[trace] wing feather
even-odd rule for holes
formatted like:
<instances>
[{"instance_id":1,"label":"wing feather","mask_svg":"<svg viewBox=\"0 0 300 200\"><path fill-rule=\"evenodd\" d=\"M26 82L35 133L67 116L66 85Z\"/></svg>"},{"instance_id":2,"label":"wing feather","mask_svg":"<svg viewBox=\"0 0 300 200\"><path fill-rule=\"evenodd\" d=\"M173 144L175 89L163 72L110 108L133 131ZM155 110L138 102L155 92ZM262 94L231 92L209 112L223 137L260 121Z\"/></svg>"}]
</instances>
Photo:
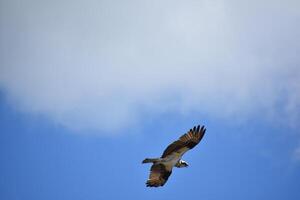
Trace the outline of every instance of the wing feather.
<instances>
[{"instance_id":1,"label":"wing feather","mask_svg":"<svg viewBox=\"0 0 300 200\"><path fill-rule=\"evenodd\" d=\"M153 164L151 168L149 178L146 183L147 187L156 187L163 186L167 181L172 172L173 171L168 171L164 165L160 163L161 164Z\"/></svg>"},{"instance_id":2,"label":"wing feather","mask_svg":"<svg viewBox=\"0 0 300 200\"><path fill-rule=\"evenodd\" d=\"M176 153L183 154L187 151L193 148L200 142L204 135L206 130L204 126L201 127L201 129L199 124L196 128L196 126L192 129L191 129L186 133L179 138L179 139L175 141L166 148L161 157L162 158L164 158L169 155L175 152Z\"/></svg>"}]
</instances>

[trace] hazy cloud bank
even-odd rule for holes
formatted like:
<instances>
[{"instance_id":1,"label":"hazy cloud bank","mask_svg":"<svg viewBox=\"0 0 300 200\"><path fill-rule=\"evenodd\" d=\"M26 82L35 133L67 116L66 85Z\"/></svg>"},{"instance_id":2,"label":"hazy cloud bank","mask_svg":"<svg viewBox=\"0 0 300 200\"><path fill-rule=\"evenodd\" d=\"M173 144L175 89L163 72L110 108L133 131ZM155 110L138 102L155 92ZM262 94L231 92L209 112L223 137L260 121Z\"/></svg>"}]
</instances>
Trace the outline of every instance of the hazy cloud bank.
<instances>
[{"instance_id":1,"label":"hazy cloud bank","mask_svg":"<svg viewBox=\"0 0 300 200\"><path fill-rule=\"evenodd\" d=\"M158 115L169 111L187 114L197 112L220 117L247 118L262 113L267 117L276 118L293 126L300 118L300 54L300 7L298 1L253 1L247 4L239 1L69 1L29 1L23 2L11 0L1 2L0 11L0 54L0 86L8 95L11 101L19 109L27 112L42 113L57 122L73 129L91 129L111 131L138 123L143 113Z\"/></svg>"}]
</instances>

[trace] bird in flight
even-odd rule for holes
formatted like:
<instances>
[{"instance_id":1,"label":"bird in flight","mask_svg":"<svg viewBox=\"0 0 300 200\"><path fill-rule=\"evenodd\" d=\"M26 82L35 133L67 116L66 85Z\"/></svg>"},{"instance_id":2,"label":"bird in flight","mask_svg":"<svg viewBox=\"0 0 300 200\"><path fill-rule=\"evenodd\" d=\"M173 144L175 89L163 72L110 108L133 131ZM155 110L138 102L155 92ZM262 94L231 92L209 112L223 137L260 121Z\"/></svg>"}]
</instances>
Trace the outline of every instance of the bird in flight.
<instances>
[{"instance_id":1,"label":"bird in flight","mask_svg":"<svg viewBox=\"0 0 300 200\"><path fill-rule=\"evenodd\" d=\"M181 159L184 153L193 148L199 143L205 134L206 128L203 126L198 125L191 129L177 140L170 144L164 151L160 158L147 158L142 161L142 163L153 163L150 170L150 174L146 184L147 187L156 187L163 186L167 181L172 172L173 167L181 168L188 167L188 163Z\"/></svg>"}]
</instances>

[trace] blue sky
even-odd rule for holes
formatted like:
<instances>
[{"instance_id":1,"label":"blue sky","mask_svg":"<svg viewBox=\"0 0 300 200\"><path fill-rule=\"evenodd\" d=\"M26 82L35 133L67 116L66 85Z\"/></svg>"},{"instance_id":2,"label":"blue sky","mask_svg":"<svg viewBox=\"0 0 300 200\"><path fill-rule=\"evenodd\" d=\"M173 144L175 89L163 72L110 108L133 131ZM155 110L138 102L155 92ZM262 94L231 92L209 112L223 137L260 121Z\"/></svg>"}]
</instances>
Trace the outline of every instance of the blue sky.
<instances>
[{"instance_id":1,"label":"blue sky","mask_svg":"<svg viewBox=\"0 0 300 200\"><path fill-rule=\"evenodd\" d=\"M200 1L103 1L30 1L3 0L0 4L0 133L0 199L176 199L189 198L216 199L300 199L300 134L299 129L300 111L300 59L298 55L300 48L300 3L293 0L284 1ZM200 145L183 157L191 166L186 169L175 169L167 184L162 188L145 188L150 166L140 164L144 158L159 156L168 144L197 124L205 125L208 131Z\"/></svg>"},{"instance_id":2,"label":"blue sky","mask_svg":"<svg viewBox=\"0 0 300 200\"><path fill-rule=\"evenodd\" d=\"M169 115L147 121L141 129L133 134L128 134L126 129L121 137L104 137L77 135L62 127L53 125L43 118L19 113L11 109L4 101L2 96L1 101L1 169L1 199L133 199L170 199L191 198L216 199L284 199L298 199L300 195L299 191L300 163L292 159L292 153L298 139L296 135L287 135L288 130L284 127L273 127L254 121L245 126L228 126L224 121L190 118L179 118ZM162 188L154 189L145 187L145 181L148 175L149 165L142 165L141 161L144 157L160 155L167 144L174 140L189 127L195 124L197 120L204 122L207 127L207 133L200 145L186 155L184 159L190 163L190 167L185 169L175 169L167 184Z\"/></svg>"}]
</instances>

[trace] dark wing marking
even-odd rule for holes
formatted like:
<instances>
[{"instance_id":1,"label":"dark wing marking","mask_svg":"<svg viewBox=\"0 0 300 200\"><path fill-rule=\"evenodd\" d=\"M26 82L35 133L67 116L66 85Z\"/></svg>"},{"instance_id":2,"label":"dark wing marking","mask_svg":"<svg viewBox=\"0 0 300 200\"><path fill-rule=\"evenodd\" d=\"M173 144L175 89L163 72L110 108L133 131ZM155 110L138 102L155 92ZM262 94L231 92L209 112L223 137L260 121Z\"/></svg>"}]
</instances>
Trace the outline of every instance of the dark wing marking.
<instances>
[{"instance_id":1,"label":"dark wing marking","mask_svg":"<svg viewBox=\"0 0 300 200\"><path fill-rule=\"evenodd\" d=\"M147 187L156 187L163 186L167 181L172 172L173 171L168 171L165 166L166 165L160 164L153 164L151 168L149 178L146 183Z\"/></svg>"},{"instance_id":2,"label":"dark wing marking","mask_svg":"<svg viewBox=\"0 0 300 200\"><path fill-rule=\"evenodd\" d=\"M182 154L196 146L201 140L202 139L204 135L206 130L204 126L203 125L200 129L200 125L198 126L196 128L196 126L192 129L190 129L187 133L183 135L176 141L175 141L166 148L161 157L162 158L163 158L175 152Z\"/></svg>"}]
</instances>

